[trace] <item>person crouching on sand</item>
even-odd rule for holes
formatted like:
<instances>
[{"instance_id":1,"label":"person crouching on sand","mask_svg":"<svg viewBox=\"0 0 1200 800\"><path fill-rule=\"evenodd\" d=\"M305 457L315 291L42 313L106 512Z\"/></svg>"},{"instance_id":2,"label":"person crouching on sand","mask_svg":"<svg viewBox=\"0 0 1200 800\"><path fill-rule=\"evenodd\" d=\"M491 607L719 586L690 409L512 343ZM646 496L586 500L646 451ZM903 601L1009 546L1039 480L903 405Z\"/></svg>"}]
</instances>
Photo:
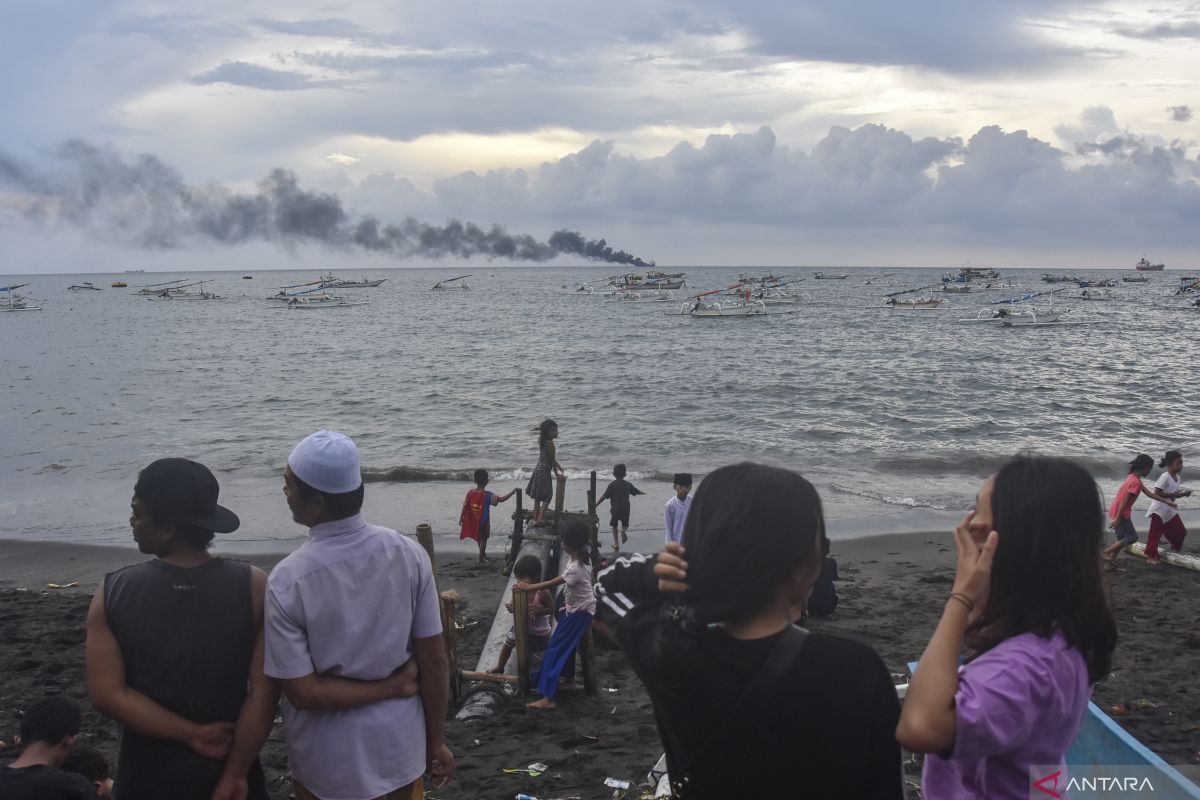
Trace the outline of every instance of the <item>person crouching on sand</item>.
<instances>
[{"instance_id":1,"label":"person crouching on sand","mask_svg":"<svg viewBox=\"0 0 1200 800\"><path fill-rule=\"evenodd\" d=\"M1108 674L1117 634L1097 553L1104 529L1099 492L1094 479L1076 463L1057 458L1019 456L1006 464L980 488L975 505L956 528L957 574L938 625L911 680L896 735L901 746L913 753L925 753L922 793L929 800L980 798L988 800L1028 800L1031 765L1057 765L1068 778L1063 755L1074 741L1087 711L1091 684ZM968 662L959 667L965 644Z\"/></svg>"},{"instance_id":2,"label":"person crouching on sand","mask_svg":"<svg viewBox=\"0 0 1200 800\"><path fill-rule=\"evenodd\" d=\"M556 627L544 654L543 663L537 678L537 690L543 695L542 699L527 704L529 708L548 709L555 708L559 680L569 659L573 658L576 647L591 626L596 607L591 571L587 563L588 528L576 519L565 525L561 536L563 549L571 559L562 575L539 583L517 582L516 588L523 591L541 591L564 583L566 597L565 614Z\"/></svg>"},{"instance_id":3,"label":"person crouching on sand","mask_svg":"<svg viewBox=\"0 0 1200 800\"><path fill-rule=\"evenodd\" d=\"M650 695L675 795L694 800L739 797L871 798L875 800L900 800L903 796L900 749L893 736L900 707L888 668L869 646L823 633L810 633L794 625L821 569L822 505L816 489L797 472L744 462L713 471L699 484L680 543L671 543L656 557L621 558L598 575L597 596L602 617L615 629L626 655Z\"/></svg>"},{"instance_id":4,"label":"person crouching on sand","mask_svg":"<svg viewBox=\"0 0 1200 800\"><path fill-rule=\"evenodd\" d=\"M549 642L551 631L551 618L554 613L554 601L548 589L540 589L535 592L528 605L528 623L526 631L530 652L537 652L545 650ZM526 555L518 559L513 568L513 575L519 584L535 584L542 578L542 564L536 555ZM495 666L487 670L489 674L502 674L516 644L516 628L514 623L507 634ZM512 602L508 601L505 606L509 613L513 612Z\"/></svg>"},{"instance_id":5,"label":"person crouching on sand","mask_svg":"<svg viewBox=\"0 0 1200 800\"><path fill-rule=\"evenodd\" d=\"M515 487L505 495L497 495L486 490L489 479L489 473L483 469L477 469L473 476L476 488L468 491L464 499L459 521L461 527L460 539L475 539L478 544L480 562L487 561L486 547L490 534L490 511L492 507L508 500L518 491Z\"/></svg>"},{"instance_id":6,"label":"person crouching on sand","mask_svg":"<svg viewBox=\"0 0 1200 800\"><path fill-rule=\"evenodd\" d=\"M1117 569L1116 559L1122 550L1138 541L1137 532L1132 522L1132 508L1141 493L1153 500L1157 499L1156 495L1146 489L1142 481L1149 474L1154 462L1149 455L1139 454L1129 464L1129 473L1114 497L1109 510L1110 521L1108 528L1114 531L1117 537L1117 541L1105 548L1102 554L1108 570L1113 571Z\"/></svg>"}]
</instances>

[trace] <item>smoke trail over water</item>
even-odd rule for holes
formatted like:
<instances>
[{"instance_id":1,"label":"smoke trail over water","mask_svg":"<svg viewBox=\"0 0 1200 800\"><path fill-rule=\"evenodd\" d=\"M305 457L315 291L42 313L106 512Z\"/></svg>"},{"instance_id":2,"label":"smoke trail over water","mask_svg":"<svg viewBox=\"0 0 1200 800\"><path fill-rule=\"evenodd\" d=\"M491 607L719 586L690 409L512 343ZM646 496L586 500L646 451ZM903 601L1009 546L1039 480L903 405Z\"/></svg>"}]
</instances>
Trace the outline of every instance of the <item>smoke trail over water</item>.
<instances>
[{"instance_id":1,"label":"smoke trail over water","mask_svg":"<svg viewBox=\"0 0 1200 800\"><path fill-rule=\"evenodd\" d=\"M39 170L0 151L0 220L7 211L39 223L64 222L100 237L113 237L150 249L172 249L197 240L233 245L257 241L274 242L289 248L306 243L341 249L357 249L402 257L506 258L524 261L546 261L564 254L640 268L654 265L629 253L611 248L603 239L589 241L576 231L558 230L544 242L526 234L510 234L499 224L486 228L453 219L440 227L410 218L388 224L372 217L348 215L336 194L302 189L293 171L275 168L262 179L254 194L238 194L221 185L190 186L174 168L150 154L127 159L111 149L97 147L81 140L69 140L51 152L61 170Z\"/></svg>"}]
</instances>

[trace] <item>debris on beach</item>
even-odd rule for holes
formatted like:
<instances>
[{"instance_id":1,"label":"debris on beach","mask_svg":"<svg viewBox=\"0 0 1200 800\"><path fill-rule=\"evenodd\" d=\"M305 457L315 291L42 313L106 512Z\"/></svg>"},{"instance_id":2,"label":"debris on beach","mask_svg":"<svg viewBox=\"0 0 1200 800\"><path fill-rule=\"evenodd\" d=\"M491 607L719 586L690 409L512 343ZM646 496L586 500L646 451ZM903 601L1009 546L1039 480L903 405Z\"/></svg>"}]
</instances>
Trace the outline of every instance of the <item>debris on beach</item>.
<instances>
[{"instance_id":1,"label":"debris on beach","mask_svg":"<svg viewBox=\"0 0 1200 800\"><path fill-rule=\"evenodd\" d=\"M47 587L54 589L72 588L76 588L80 585L77 581L73 581L65 584L51 583L47 583Z\"/></svg>"},{"instance_id":2,"label":"debris on beach","mask_svg":"<svg viewBox=\"0 0 1200 800\"><path fill-rule=\"evenodd\" d=\"M630 785L629 781L617 779L610 777L606 777L604 781L605 786L616 789L626 790L629 789Z\"/></svg>"}]
</instances>

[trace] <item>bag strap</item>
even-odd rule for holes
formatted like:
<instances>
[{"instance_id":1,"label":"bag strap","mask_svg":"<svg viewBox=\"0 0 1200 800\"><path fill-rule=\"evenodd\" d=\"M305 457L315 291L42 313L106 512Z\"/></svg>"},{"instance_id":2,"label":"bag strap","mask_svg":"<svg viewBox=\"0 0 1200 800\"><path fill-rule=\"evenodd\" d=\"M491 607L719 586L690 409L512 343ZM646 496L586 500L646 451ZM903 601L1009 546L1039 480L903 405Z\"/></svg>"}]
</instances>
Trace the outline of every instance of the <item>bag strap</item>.
<instances>
[{"instance_id":1,"label":"bag strap","mask_svg":"<svg viewBox=\"0 0 1200 800\"><path fill-rule=\"evenodd\" d=\"M688 783L690 767L708 750L717 737L727 729L740 715L745 713L745 706L757 702L781 681L800 653L809 634L806 629L793 624L784 629L765 661L743 689L742 693L726 714L721 724L712 727L706 740L692 753L681 767L682 775L677 778L672 775L671 786L674 797L681 799Z\"/></svg>"}]
</instances>

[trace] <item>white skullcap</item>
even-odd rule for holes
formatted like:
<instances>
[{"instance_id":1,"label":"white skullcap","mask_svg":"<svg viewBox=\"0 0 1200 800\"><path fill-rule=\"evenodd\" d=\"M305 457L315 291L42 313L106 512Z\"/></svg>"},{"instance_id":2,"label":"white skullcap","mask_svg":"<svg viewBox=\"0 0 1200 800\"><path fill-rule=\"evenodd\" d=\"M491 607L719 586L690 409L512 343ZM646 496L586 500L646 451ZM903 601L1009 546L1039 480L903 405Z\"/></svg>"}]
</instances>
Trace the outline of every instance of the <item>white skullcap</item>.
<instances>
[{"instance_id":1,"label":"white skullcap","mask_svg":"<svg viewBox=\"0 0 1200 800\"><path fill-rule=\"evenodd\" d=\"M349 437L339 433L328 431L318 431L305 438L294 448L287 462L294 475L310 486L322 492L333 494L341 494L357 490L362 484L359 456L357 447Z\"/></svg>"}]
</instances>

